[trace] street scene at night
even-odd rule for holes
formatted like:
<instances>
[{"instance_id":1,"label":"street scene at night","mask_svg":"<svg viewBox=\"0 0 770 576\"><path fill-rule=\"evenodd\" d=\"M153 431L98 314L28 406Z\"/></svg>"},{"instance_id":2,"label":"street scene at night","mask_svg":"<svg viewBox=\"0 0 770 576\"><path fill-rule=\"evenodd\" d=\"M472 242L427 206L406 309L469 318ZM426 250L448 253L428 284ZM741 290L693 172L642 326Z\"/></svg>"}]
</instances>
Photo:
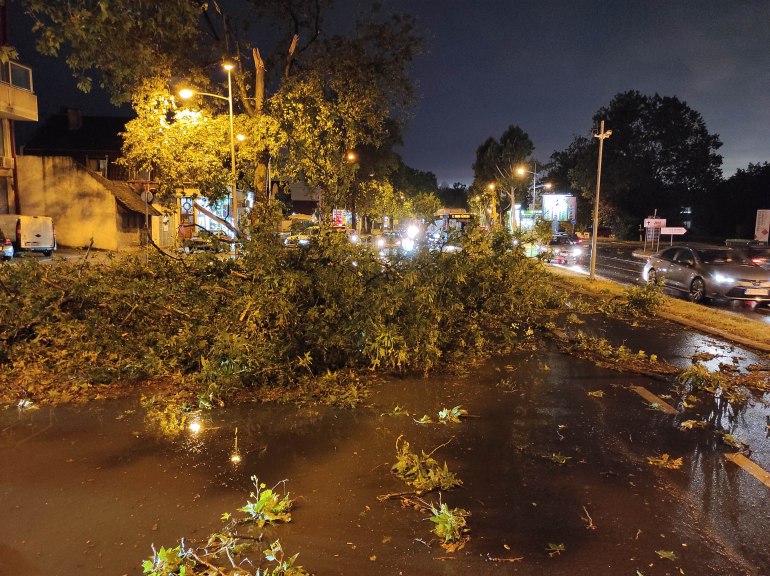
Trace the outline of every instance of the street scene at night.
<instances>
[{"instance_id":1,"label":"street scene at night","mask_svg":"<svg viewBox=\"0 0 770 576\"><path fill-rule=\"evenodd\" d=\"M594 0L529 2L360 0L163 0L10 0L0 10L0 576L89 575L210 576L399 575L769 576L770 566L770 6L763 0L600 3Z\"/></svg>"}]
</instances>

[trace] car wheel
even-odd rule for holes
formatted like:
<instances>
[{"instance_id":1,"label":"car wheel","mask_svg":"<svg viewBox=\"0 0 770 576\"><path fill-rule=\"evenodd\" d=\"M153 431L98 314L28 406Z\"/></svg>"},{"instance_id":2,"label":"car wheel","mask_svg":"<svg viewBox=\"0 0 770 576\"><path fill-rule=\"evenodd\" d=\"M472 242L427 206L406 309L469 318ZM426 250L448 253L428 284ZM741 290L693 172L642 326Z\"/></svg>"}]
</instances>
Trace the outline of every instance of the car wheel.
<instances>
[{"instance_id":1,"label":"car wheel","mask_svg":"<svg viewBox=\"0 0 770 576\"><path fill-rule=\"evenodd\" d=\"M706 292L706 288L705 283L702 278L695 278L691 283L689 292L691 301L695 303L705 303L707 300L705 296Z\"/></svg>"},{"instance_id":2,"label":"car wheel","mask_svg":"<svg viewBox=\"0 0 770 576\"><path fill-rule=\"evenodd\" d=\"M656 284L657 282L657 273L655 269L650 269L647 274L647 283L650 284Z\"/></svg>"}]
</instances>

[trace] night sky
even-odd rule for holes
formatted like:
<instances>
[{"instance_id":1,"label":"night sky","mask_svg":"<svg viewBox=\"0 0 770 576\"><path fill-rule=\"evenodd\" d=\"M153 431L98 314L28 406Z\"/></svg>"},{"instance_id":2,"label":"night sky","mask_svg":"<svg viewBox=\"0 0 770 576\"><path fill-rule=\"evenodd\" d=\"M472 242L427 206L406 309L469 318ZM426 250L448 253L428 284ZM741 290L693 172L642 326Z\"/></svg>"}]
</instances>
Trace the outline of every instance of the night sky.
<instances>
[{"instance_id":1,"label":"night sky","mask_svg":"<svg viewBox=\"0 0 770 576\"><path fill-rule=\"evenodd\" d=\"M770 0L548 0L516 2L512 0L384 0L383 5L416 15L426 38L426 51L412 67L420 98L406 132L402 156L410 166L434 172L440 183L471 182L475 150L489 135L498 138L509 125L517 124L531 136L538 161L547 161L552 151L565 148L577 134L590 135L593 114L620 92L628 90L678 97L703 116L709 131L721 137L725 177L753 162L770 161ZM99 95L80 96L61 61L36 57L19 35L28 36L28 29L11 29L11 42L22 46L21 61L32 65L42 119L65 105L81 107L86 114L110 114L110 108ZM368 0L342 0L337 8L349 15L372 3Z\"/></svg>"}]
</instances>

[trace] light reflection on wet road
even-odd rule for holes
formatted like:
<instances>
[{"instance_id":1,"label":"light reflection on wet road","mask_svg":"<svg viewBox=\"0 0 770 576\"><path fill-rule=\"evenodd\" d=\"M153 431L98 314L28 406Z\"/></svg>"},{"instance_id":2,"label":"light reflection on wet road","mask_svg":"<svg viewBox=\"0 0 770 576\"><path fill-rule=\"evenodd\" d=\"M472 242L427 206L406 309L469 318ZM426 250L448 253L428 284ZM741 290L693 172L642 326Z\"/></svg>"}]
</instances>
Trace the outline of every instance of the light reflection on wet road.
<instances>
[{"instance_id":1,"label":"light reflection on wet road","mask_svg":"<svg viewBox=\"0 0 770 576\"><path fill-rule=\"evenodd\" d=\"M137 574L152 545L174 545L180 536L200 540L219 527L218 516L245 504L252 473L270 485L284 479L297 504L292 524L270 530L290 553L300 552L300 563L318 574L409 574L636 575L688 574L701 576L766 575L770 560L770 490L723 457L725 448L710 430L680 431L677 424L691 415L670 416L654 410L628 387L639 384L660 395L672 394L671 382L614 372L566 355L550 345L468 368L468 375L392 380L376 385L368 406L350 410L311 406L245 405L200 414L201 429L168 439L151 431L140 407L127 401L19 412L14 408L0 412L0 576ZM379 502L376 496L406 489L387 471L394 460L396 439L402 434L419 451L450 442L435 455L464 481L463 488L442 494L443 501L470 510L471 541L464 550L450 556L435 544L429 548L430 528L424 513L402 508L394 501ZM730 362L741 368L768 359L668 324L626 326L600 317L587 318L583 329L685 366L694 354L707 351L716 355L709 363ZM753 449L752 457L768 468L767 396L757 395L721 423ZM414 419L461 403L473 417L456 426L420 426ZM684 459L682 470L663 470L648 465L647 457L664 453ZM552 543L565 545L565 553L550 558L546 549ZM231 462L237 427L240 464ZM387 416L396 405L408 410L411 416ZM663 559L656 551L673 552L676 560ZM696 409L707 416L709 399ZM599 389L604 397L588 396Z\"/></svg>"}]
</instances>

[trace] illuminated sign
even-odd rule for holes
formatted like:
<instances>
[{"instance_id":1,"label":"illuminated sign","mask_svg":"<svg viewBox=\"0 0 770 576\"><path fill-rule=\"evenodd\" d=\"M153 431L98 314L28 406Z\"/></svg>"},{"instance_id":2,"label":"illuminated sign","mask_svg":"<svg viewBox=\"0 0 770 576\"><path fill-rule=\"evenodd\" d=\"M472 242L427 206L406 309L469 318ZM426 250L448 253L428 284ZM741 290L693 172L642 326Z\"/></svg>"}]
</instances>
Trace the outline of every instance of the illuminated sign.
<instances>
[{"instance_id":1,"label":"illuminated sign","mask_svg":"<svg viewBox=\"0 0 770 576\"><path fill-rule=\"evenodd\" d=\"M572 222L576 221L577 200L574 196L565 194L548 194L542 196L543 214L545 220L567 221Z\"/></svg>"}]
</instances>

